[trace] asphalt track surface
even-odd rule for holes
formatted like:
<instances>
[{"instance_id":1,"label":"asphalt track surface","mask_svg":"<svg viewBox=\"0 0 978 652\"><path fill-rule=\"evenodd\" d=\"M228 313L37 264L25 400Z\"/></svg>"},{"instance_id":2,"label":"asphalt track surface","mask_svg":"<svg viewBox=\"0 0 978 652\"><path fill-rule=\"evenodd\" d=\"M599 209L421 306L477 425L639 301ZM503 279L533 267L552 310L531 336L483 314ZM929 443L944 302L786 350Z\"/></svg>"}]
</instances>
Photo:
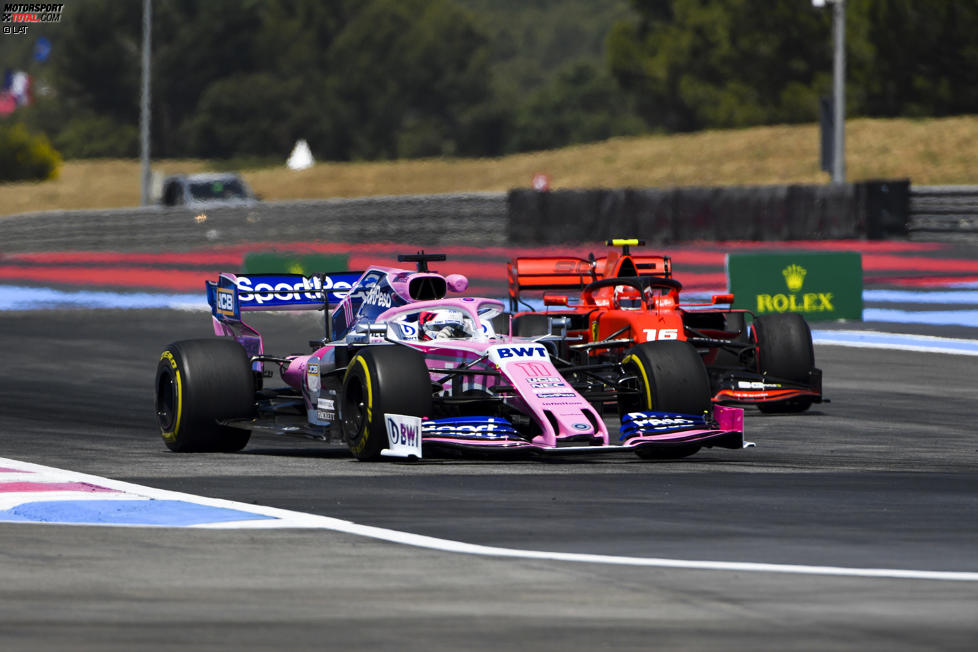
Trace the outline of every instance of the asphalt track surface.
<instances>
[{"instance_id":1,"label":"asphalt track surface","mask_svg":"<svg viewBox=\"0 0 978 652\"><path fill-rule=\"evenodd\" d=\"M307 441L258 437L239 455L179 455L164 449L153 415L152 379L161 346L171 340L211 336L207 313L175 310L61 310L0 313L5 372L0 379L0 456L164 489L298 511L447 540L509 549L679 560L978 573L978 435L975 431L976 357L818 345L816 354L830 402L801 415L773 416L747 410L745 428L756 449L703 451L683 461L645 462L630 456L551 461L426 460L422 463L357 463L344 452ZM742 570L703 570L481 555L435 550L321 529L211 530L0 523L0 648L7 650L445 649L972 650L978 640L978 582L770 572L748 565ZM311 315L260 315L270 351L299 350L316 324Z\"/></svg>"}]
</instances>

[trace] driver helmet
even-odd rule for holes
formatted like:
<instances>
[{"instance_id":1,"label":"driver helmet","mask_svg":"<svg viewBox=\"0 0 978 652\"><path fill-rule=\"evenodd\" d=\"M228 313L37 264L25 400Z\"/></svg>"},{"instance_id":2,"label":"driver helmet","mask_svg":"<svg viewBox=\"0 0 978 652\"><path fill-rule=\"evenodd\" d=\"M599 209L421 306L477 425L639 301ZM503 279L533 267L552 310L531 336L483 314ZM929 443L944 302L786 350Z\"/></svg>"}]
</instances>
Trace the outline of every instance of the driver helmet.
<instances>
[{"instance_id":1,"label":"driver helmet","mask_svg":"<svg viewBox=\"0 0 978 652\"><path fill-rule=\"evenodd\" d=\"M455 310L435 310L420 312L418 320L422 340L461 338L468 337L462 312Z\"/></svg>"},{"instance_id":2,"label":"driver helmet","mask_svg":"<svg viewBox=\"0 0 978 652\"><path fill-rule=\"evenodd\" d=\"M617 305L620 309L631 310L640 309L642 306L642 295L640 291L633 287L620 285L615 287L614 300L614 305Z\"/></svg>"}]
</instances>

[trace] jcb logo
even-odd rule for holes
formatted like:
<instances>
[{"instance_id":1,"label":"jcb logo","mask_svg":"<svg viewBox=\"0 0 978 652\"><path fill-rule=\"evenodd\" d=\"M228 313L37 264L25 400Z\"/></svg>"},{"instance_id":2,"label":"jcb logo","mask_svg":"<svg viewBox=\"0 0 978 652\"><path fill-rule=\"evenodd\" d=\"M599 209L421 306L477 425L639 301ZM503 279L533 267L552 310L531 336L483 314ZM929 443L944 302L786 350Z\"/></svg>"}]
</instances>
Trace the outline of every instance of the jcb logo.
<instances>
[{"instance_id":1,"label":"jcb logo","mask_svg":"<svg viewBox=\"0 0 978 652\"><path fill-rule=\"evenodd\" d=\"M671 328L673 329L643 329L644 336L646 341L665 340L676 340L679 338L678 329Z\"/></svg>"},{"instance_id":2,"label":"jcb logo","mask_svg":"<svg viewBox=\"0 0 978 652\"><path fill-rule=\"evenodd\" d=\"M222 288L218 288L217 293L217 311L226 315L234 315L234 294L232 290Z\"/></svg>"}]
</instances>

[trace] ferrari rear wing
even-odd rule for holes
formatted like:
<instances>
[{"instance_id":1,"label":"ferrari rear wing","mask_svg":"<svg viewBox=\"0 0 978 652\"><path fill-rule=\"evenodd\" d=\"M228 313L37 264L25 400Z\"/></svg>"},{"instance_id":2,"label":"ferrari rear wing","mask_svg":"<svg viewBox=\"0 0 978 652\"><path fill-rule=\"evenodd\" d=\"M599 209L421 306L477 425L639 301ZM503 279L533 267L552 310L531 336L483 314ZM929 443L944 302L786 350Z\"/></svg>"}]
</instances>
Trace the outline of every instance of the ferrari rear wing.
<instances>
[{"instance_id":1,"label":"ferrari rear wing","mask_svg":"<svg viewBox=\"0 0 978 652\"><path fill-rule=\"evenodd\" d=\"M521 291L572 290L580 291L589 283L611 277L658 276L671 279L671 260L668 256L630 255L619 256L613 253L611 257L590 258L586 259L567 256L553 257L518 257L507 263L507 271L511 309L515 310Z\"/></svg>"}]
</instances>

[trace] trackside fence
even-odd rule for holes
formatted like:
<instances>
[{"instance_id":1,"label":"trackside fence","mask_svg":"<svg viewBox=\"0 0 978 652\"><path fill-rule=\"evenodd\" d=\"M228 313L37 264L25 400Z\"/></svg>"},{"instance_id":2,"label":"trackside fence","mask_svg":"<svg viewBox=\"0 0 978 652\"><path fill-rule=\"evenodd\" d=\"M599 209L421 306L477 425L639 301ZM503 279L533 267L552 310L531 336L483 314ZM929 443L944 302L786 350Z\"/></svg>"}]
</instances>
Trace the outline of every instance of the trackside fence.
<instances>
[{"instance_id":1,"label":"trackside fence","mask_svg":"<svg viewBox=\"0 0 978 652\"><path fill-rule=\"evenodd\" d=\"M624 234L636 234L649 241L663 243L696 240L733 240L766 241L864 238L875 239L907 236L908 180L822 185L784 185L729 187L685 187L661 189L600 189L541 192L519 189L510 191L508 198L510 241L547 244L570 242L592 242Z\"/></svg>"},{"instance_id":2,"label":"trackside fence","mask_svg":"<svg viewBox=\"0 0 978 652\"><path fill-rule=\"evenodd\" d=\"M806 239L882 238L945 239L978 236L978 186L912 186L905 180L830 185L598 189L539 191L518 188L506 193L467 193L258 203L252 207L211 209L203 213L177 208L144 208L42 212L0 217L0 254L36 251L182 251L226 245L303 242L402 242L409 246L464 245L497 247L592 242L628 234L661 244L695 240L748 240L771 241Z\"/></svg>"},{"instance_id":3,"label":"trackside fence","mask_svg":"<svg viewBox=\"0 0 978 652\"><path fill-rule=\"evenodd\" d=\"M909 201L909 217L908 232L913 239L947 240L964 238L971 239L978 238L978 185L932 186L920 186L914 185L911 189Z\"/></svg>"}]
</instances>

